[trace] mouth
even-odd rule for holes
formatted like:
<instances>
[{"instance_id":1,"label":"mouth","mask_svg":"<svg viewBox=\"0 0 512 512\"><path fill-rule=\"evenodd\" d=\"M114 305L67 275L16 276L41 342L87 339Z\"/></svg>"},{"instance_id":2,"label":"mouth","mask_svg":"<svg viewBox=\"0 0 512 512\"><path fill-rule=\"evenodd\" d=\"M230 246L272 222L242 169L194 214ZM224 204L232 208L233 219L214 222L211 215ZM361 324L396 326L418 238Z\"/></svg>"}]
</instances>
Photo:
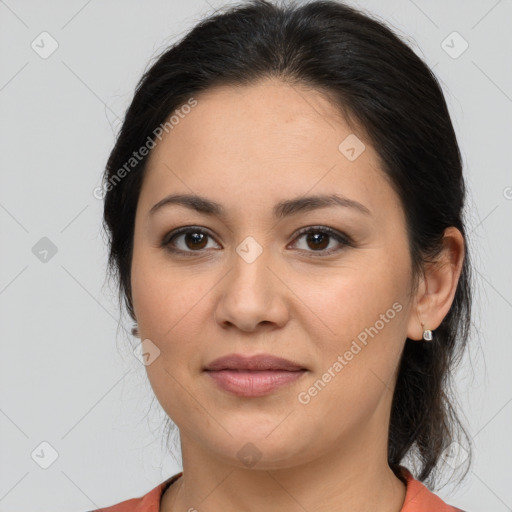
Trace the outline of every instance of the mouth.
<instances>
[{"instance_id":1,"label":"mouth","mask_svg":"<svg viewBox=\"0 0 512 512\"><path fill-rule=\"evenodd\" d=\"M280 388L297 381L309 370L300 364L268 354L263 354L251 356L245 356L238 354L231 354L212 361L203 369L206 373L220 389L233 395L244 397L256 397L268 395Z\"/></svg>"}]
</instances>

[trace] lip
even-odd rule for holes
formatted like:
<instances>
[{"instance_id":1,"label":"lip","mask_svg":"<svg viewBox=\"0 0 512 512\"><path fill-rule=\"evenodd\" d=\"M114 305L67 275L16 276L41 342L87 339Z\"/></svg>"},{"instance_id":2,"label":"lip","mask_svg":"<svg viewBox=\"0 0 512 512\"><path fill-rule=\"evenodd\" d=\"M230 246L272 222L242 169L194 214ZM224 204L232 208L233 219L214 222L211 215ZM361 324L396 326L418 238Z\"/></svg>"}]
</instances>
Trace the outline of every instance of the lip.
<instances>
[{"instance_id":1,"label":"lip","mask_svg":"<svg viewBox=\"0 0 512 512\"><path fill-rule=\"evenodd\" d=\"M211 371L205 371L209 377L223 390L233 395L241 397L261 397L269 394L284 386L289 385L297 380L305 374L308 370L297 370L293 371L281 370L246 371L236 370L221 370Z\"/></svg>"},{"instance_id":2,"label":"lip","mask_svg":"<svg viewBox=\"0 0 512 512\"><path fill-rule=\"evenodd\" d=\"M229 355L218 358L208 364L205 368L206 371L235 370L244 371L257 371L274 370L291 371L308 370L303 366L286 359L268 354L258 354L250 356L245 356L241 354L229 354Z\"/></svg>"},{"instance_id":3,"label":"lip","mask_svg":"<svg viewBox=\"0 0 512 512\"><path fill-rule=\"evenodd\" d=\"M246 356L239 354L231 354L214 360L206 366L204 370L220 388L234 395L244 397L258 397L270 394L279 388L293 383L309 370L303 366L286 359L267 354L261 354L250 356Z\"/></svg>"}]
</instances>

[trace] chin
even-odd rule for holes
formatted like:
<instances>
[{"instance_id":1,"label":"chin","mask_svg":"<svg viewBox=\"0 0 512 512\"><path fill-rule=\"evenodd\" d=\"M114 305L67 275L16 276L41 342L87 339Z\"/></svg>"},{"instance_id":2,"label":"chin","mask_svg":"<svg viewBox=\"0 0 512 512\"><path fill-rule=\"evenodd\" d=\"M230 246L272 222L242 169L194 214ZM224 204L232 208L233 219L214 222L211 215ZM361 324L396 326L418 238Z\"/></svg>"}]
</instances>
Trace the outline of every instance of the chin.
<instances>
[{"instance_id":1,"label":"chin","mask_svg":"<svg viewBox=\"0 0 512 512\"><path fill-rule=\"evenodd\" d=\"M206 443L211 445L213 450L226 462L234 465L240 468L260 470L272 470L289 468L305 462L309 460L308 451L309 442L306 437L290 431L279 432L279 422L275 423L270 428L267 424L264 429L248 419L247 423L238 423L236 428L226 427L232 435L226 434L222 440L205 440Z\"/></svg>"}]
</instances>

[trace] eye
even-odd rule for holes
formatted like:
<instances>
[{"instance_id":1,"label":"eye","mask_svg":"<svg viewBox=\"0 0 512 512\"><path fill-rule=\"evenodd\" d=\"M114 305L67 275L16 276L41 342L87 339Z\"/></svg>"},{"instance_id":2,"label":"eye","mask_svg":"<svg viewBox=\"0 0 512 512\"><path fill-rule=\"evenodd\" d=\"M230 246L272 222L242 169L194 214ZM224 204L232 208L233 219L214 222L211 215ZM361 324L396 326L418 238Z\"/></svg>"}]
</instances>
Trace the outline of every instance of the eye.
<instances>
[{"instance_id":1,"label":"eye","mask_svg":"<svg viewBox=\"0 0 512 512\"><path fill-rule=\"evenodd\" d=\"M207 238L211 236L208 232L200 228L192 227L185 227L174 231L162 239L162 245L172 252L179 253L185 253L200 252L207 247ZM181 239L181 247L175 242Z\"/></svg>"},{"instance_id":2,"label":"eye","mask_svg":"<svg viewBox=\"0 0 512 512\"><path fill-rule=\"evenodd\" d=\"M312 250L300 248L301 251L315 253L307 256L316 257L326 256L339 251L343 249L343 246L353 246L353 241L349 236L324 226L306 227L300 231L296 241L304 237L306 242ZM204 249L208 249L208 237L212 238L208 231L198 227L188 226L176 230L166 235L161 242L161 246L174 253L193 255L193 253L202 253ZM325 250L329 245L333 238L341 247L335 247Z\"/></svg>"},{"instance_id":3,"label":"eye","mask_svg":"<svg viewBox=\"0 0 512 512\"><path fill-rule=\"evenodd\" d=\"M343 246L353 246L351 238L346 235L327 227L317 226L305 228L300 231L297 240L305 236L305 242L308 246L313 248L312 252L306 250L306 252L321 253L310 255L313 257L320 257L329 255L342 250L342 247L332 247L327 250L325 250L333 239L339 244Z\"/></svg>"}]
</instances>

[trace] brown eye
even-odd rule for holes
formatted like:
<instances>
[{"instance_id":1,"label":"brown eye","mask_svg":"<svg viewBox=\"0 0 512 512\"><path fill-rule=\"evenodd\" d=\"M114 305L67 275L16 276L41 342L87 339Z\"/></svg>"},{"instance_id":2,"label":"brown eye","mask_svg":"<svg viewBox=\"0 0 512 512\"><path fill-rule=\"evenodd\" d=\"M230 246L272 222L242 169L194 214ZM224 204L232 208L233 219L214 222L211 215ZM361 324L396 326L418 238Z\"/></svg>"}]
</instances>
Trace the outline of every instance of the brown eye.
<instances>
[{"instance_id":1,"label":"brown eye","mask_svg":"<svg viewBox=\"0 0 512 512\"><path fill-rule=\"evenodd\" d=\"M207 248L208 240L211 237L209 233L199 228L188 227L173 232L166 236L162 241L162 245L173 252L187 253L200 252Z\"/></svg>"},{"instance_id":2,"label":"brown eye","mask_svg":"<svg viewBox=\"0 0 512 512\"><path fill-rule=\"evenodd\" d=\"M351 238L328 227L310 227L302 230L297 238L298 239L305 238L305 247L298 247L302 251L312 253L307 256L318 257L325 256L342 250L346 246L353 246ZM334 241L334 247L328 248L332 241Z\"/></svg>"},{"instance_id":3,"label":"brown eye","mask_svg":"<svg viewBox=\"0 0 512 512\"><path fill-rule=\"evenodd\" d=\"M296 240L305 239L305 247L299 247L299 250L312 257L318 257L327 256L340 251L347 246L353 247L352 239L346 235L327 227L310 227L302 230ZM192 256L196 253L200 254L205 252L208 248L208 241L213 238L208 232L200 228L189 226L174 231L165 236L160 245L173 253ZM329 248L330 244L334 246Z\"/></svg>"}]
</instances>

